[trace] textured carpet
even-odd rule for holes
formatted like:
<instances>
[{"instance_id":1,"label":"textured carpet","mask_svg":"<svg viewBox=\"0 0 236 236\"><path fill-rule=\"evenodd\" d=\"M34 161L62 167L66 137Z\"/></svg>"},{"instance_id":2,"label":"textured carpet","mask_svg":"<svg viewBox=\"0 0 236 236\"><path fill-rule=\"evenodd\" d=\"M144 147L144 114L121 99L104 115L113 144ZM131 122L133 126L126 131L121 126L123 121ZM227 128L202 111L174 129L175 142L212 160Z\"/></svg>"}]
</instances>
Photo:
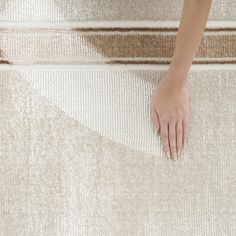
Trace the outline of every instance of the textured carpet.
<instances>
[{"instance_id":1,"label":"textured carpet","mask_svg":"<svg viewBox=\"0 0 236 236\"><path fill-rule=\"evenodd\" d=\"M182 6L182 1L161 0L157 1L77 1L51 0L47 1L25 0L0 0L0 220L0 236L187 236L236 236L236 49L236 4L235 0L213 1L208 24L189 75L188 84L190 107L189 140L181 155L181 159L174 161L166 158L162 150L159 136L154 133L150 119L149 100L153 89L158 84L167 68L173 52L178 24Z\"/></svg>"}]
</instances>

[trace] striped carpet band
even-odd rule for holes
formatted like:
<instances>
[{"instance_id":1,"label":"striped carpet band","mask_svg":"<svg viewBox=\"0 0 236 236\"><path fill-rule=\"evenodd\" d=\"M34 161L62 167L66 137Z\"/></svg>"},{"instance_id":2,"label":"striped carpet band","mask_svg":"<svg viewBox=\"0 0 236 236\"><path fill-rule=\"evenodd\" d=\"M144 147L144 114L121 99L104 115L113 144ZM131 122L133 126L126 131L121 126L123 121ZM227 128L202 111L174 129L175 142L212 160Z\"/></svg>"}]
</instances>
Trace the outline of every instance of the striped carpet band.
<instances>
[{"instance_id":1,"label":"striped carpet band","mask_svg":"<svg viewBox=\"0 0 236 236\"><path fill-rule=\"evenodd\" d=\"M178 28L155 28L151 29L139 28L91 28L49 29L45 28L37 29L12 29L2 28L0 31L0 64L36 64L40 63L63 64L79 64L83 63L106 64L116 63L127 64L166 64L170 63L174 48ZM219 64L236 63L236 28L206 28L198 50L194 59L193 64Z\"/></svg>"}]
</instances>

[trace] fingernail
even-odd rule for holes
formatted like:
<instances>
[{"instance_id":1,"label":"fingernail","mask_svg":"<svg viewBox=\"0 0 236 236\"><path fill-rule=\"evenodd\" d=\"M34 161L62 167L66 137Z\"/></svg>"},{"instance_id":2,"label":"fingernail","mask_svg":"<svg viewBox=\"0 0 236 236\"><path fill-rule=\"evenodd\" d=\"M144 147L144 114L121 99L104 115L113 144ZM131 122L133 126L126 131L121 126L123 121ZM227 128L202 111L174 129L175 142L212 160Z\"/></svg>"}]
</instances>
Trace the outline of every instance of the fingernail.
<instances>
[{"instance_id":1,"label":"fingernail","mask_svg":"<svg viewBox=\"0 0 236 236\"><path fill-rule=\"evenodd\" d=\"M168 158L170 158L170 152L168 151L166 155L167 155Z\"/></svg>"},{"instance_id":2,"label":"fingernail","mask_svg":"<svg viewBox=\"0 0 236 236\"><path fill-rule=\"evenodd\" d=\"M155 125L153 128L154 133L157 133L157 127Z\"/></svg>"},{"instance_id":3,"label":"fingernail","mask_svg":"<svg viewBox=\"0 0 236 236\"><path fill-rule=\"evenodd\" d=\"M177 153L173 153L173 159L176 160L177 159L176 154Z\"/></svg>"}]
</instances>

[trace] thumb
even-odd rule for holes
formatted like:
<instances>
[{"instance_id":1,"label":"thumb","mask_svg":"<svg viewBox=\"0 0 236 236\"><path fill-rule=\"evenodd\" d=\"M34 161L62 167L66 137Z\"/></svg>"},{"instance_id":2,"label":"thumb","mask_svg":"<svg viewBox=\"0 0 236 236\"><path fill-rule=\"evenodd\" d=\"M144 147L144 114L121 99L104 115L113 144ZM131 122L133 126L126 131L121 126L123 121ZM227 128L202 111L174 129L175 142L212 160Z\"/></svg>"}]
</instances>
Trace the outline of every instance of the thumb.
<instances>
[{"instance_id":1,"label":"thumb","mask_svg":"<svg viewBox=\"0 0 236 236\"><path fill-rule=\"evenodd\" d=\"M154 106L151 106L151 119L153 123L153 125L157 133L159 133L160 129L159 117L156 111Z\"/></svg>"}]
</instances>

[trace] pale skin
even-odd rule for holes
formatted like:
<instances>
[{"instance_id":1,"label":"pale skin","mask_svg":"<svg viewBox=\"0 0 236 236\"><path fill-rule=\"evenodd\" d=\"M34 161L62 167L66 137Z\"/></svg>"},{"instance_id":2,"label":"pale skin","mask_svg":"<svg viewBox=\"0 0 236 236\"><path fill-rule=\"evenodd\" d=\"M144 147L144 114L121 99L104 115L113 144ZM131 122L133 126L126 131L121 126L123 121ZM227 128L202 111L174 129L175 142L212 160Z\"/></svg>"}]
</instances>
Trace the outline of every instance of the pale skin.
<instances>
[{"instance_id":1,"label":"pale skin","mask_svg":"<svg viewBox=\"0 0 236 236\"><path fill-rule=\"evenodd\" d=\"M189 101L187 87L188 74L192 63L203 36L212 3L212 0L184 0L184 4L179 27L176 37L175 46L171 62L161 81L154 90L150 100L151 121L156 131L160 136L161 143L163 147L164 152L167 157L175 159L180 156L182 150L188 139L189 121Z\"/></svg>"}]
</instances>

